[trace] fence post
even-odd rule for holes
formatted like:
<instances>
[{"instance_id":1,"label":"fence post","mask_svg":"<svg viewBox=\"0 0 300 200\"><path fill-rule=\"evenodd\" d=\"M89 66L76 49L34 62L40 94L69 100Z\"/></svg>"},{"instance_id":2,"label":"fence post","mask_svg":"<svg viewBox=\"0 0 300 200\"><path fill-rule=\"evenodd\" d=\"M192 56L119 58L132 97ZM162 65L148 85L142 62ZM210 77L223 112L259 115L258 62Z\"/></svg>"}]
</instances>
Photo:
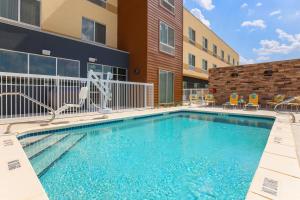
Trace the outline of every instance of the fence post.
<instances>
[{"instance_id":1,"label":"fence post","mask_svg":"<svg viewBox=\"0 0 300 200\"><path fill-rule=\"evenodd\" d=\"M58 76L56 77L57 79L56 80L57 94L57 104L56 102L57 105L57 109L61 108L60 107L60 81Z\"/></svg>"}]
</instances>

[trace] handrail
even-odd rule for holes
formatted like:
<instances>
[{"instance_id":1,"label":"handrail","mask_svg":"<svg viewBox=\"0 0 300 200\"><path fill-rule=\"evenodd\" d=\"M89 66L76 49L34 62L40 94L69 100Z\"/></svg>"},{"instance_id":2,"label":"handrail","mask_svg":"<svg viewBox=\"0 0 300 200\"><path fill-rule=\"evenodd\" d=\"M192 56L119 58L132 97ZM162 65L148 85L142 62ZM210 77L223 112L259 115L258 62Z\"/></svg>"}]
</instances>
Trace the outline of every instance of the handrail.
<instances>
[{"instance_id":1,"label":"handrail","mask_svg":"<svg viewBox=\"0 0 300 200\"><path fill-rule=\"evenodd\" d=\"M277 110L278 107L285 104L289 103L297 99L295 98L297 97L294 97L290 98L284 101L279 103L274 107L274 111L279 114L289 114L292 118L292 123L296 123L296 119L295 115L291 112L284 112Z\"/></svg>"},{"instance_id":2,"label":"handrail","mask_svg":"<svg viewBox=\"0 0 300 200\"><path fill-rule=\"evenodd\" d=\"M2 93L0 94L0 98L4 96L13 96L18 95L23 97L33 102L34 103L43 107L50 111L52 112L49 112L52 116L50 120L49 119L49 123L53 121L55 118L56 117L55 110L48 106L22 93L18 92L12 92L8 93ZM23 123L29 123L27 122L18 122L14 123L10 123L5 133L7 134L10 133L10 127L13 125Z\"/></svg>"}]
</instances>

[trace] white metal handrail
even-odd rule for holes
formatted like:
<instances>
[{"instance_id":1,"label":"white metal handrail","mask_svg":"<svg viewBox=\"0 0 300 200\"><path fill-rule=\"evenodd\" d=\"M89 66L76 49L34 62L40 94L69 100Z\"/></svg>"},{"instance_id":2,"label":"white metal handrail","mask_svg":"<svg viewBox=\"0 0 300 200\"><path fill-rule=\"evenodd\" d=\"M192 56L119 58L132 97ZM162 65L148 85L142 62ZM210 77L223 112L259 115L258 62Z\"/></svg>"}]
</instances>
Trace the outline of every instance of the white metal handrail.
<instances>
[{"instance_id":1,"label":"white metal handrail","mask_svg":"<svg viewBox=\"0 0 300 200\"><path fill-rule=\"evenodd\" d=\"M294 112L287 112L279 111L278 108L279 106L284 105L296 100L296 97L291 97L293 98L290 98L282 102L277 104L274 108L274 111L278 113L279 114L289 114L291 116L292 120L291 122L294 123L296 122L296 118L294 114L292 113Z\"/></svg>"}]
</instances>

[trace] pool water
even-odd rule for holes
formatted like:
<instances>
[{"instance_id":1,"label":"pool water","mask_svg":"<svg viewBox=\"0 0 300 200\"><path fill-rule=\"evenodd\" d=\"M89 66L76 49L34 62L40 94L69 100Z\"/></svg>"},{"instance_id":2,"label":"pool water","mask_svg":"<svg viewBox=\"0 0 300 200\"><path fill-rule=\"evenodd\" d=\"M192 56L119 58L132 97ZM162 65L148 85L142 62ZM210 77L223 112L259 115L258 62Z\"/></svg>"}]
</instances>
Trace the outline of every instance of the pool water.
<instances>
[{"instance_id":1,"label":"pool water","mask_svg":"<svg viewBox=\"0 0 300 200\"><path fill-rule=\"evenodd\" d=\"M51 200L61 200L124 199L183 199L192 200L199 199L204 200L217 199L236 200L245 198L252 179L267 141L274 119L254 118L203 113L181 112L166 115L116 122L108 124L64 130L49 134L23 148L30 153L32 165L40 177L41 182ZM38 152L36 156L34 151Z\"/></svg>"}]
</instances>

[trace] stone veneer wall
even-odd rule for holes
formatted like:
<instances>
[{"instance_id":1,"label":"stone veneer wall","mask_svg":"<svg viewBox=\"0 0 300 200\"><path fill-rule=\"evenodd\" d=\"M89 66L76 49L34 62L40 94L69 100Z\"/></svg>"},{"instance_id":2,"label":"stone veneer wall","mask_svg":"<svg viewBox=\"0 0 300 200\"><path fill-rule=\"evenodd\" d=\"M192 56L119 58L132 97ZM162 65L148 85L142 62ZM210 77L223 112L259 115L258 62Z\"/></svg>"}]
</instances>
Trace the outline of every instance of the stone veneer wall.
<instances>
[{"instance_id":1,"label":"stone veneer wall","mask_svg":"<svg viewBox=\"0 0 300 200\"><path fill-rule=\"evenodd\" d=\"M209 70L209 85L210 91L214 93L218 105L228 101L229 97L232 92L236 92L241 95L248 101L249 95L253 92L258 93L260 104L265 104L266 100L270 100L277 94L284 94L287 96L300 96L300 59L294 60L255 64L231 67L217 68Z\"/></svg>"}]
</instances>

